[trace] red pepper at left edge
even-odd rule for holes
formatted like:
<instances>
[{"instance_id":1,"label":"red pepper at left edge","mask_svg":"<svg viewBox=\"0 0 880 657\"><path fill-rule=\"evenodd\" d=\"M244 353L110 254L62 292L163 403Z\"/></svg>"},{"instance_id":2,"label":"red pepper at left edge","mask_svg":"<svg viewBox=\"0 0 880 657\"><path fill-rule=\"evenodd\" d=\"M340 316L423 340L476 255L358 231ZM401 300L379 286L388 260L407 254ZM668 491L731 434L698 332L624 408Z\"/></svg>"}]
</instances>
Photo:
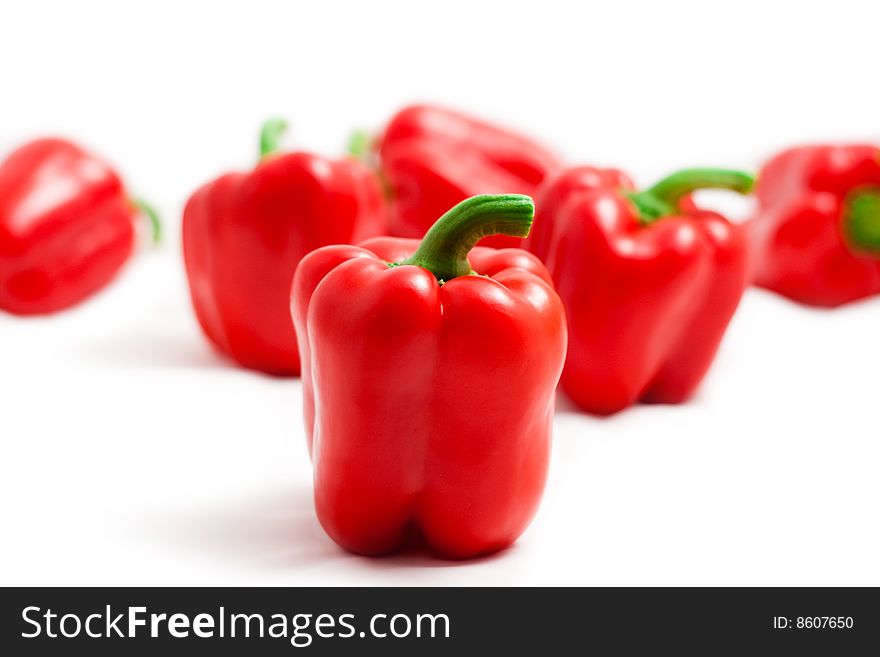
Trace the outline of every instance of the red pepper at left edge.
<instances>
[{"instance_id":1,"label":"red pepper at left edge","mask_svg":"<svg viewBox=\"0 0 880 657\"><path fill-rule=\"evenodd\" d=\"M135 242L135 221L142 212L152 220L154 240L159 238L158 218L148 206L129 197L119 177L107 164L70 141L54 138L44 138L25 144L0 163L0 309L19 315L47 314L70 307L82 301L107 284L131 256Z\"/></svg>"},{"instance_id":2,"label":"red pepper at left edge","mask_svg":"<svg viewBox=\"0 0 880 657\"><path fill-rule=\"evenodd\" d=\"M534 207L529 196L477 196L461 203L442 216L421 241L378 237L359 246L329 246L304 257L294 276L291 306L303 359L304 418L313 463L316 512L323 527L338 544L355 553L377 555L395 551L415 534L440 557L465 558L500 550L514 542L529 523L539 504L547 475L555 388L564 360L566 340L564 309L541 262L522 249L471 248L482 236L500 233L521 238L529 233Z\"/></svg>"},{"instance_id":3,"label":"red pepper at left edge","mask_svg":"<svg viewBox=\"0 0 880 657\"><path fill-rule=\"evenodd\" d=\"M637 192L627 177L617 170L578 167L551 177L537 193L538 215L529 247L547 266L566 308L570 346L560 386L578 407L597 414L614 413L638 401L680 403L692 394L707 371L746 287L748 259L744 230L717 213L696 207L689 194L701 188L716 188L749 193L755 179L743 172L714 169L691 169L671 175L649 189Z\"/></svg>"},{"instance_id":4,"label":"red pepper at left edge","mask_svg":"<svg viewBox=\"0 0 880 657\"><path fill-rule=\"evenodd\" d=\"M280 119L271 119L264 125L261 137L262 160L251 173L228 173L198 189L186 204L183 220L183 247L191 297L198 321L212 343L243 366L276 375L298 375L301 368L288 302L293 272L303 256L322 245L354 243L385 232L385 211L380 184L371 169L352 157L335 160L304 152L278 153L278 142L286 124Z\"/></svg>"}]
</instances>

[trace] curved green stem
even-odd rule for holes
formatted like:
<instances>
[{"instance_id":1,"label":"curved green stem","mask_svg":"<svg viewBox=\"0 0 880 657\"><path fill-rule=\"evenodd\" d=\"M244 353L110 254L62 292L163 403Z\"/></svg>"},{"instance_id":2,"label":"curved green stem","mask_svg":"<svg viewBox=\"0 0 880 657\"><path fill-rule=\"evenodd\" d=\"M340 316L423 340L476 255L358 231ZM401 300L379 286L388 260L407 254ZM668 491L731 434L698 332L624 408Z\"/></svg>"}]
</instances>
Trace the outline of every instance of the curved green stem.
<instances>
[{"instance_id":1,"label":"curved green stem","mask_svg":"<svg viewBox=\"0 0 880 657\"><path fill-rule=\"evenodd\" d=\"M162 225L157 211L148 203L141 199L133 199L132 202L139 211L146 215L150 222L151 226L151 233L153 242L157 244L161 242L162 234Z\"/></svg>"},{"instance_id":2,"label":"curved green stem","mask_svg":"<svg viewBox=\"0 0 880 657\"><path fill-rule=\"evenodd\" d=\"M274 117L265 121L261 129L260 138L260 155L262 159L278 151L280 147L280 140L288 126L287 122L282 118Z\"/></svg>"},{"instance_id":3,"label":"curved green stem","mask_svg":"<svg viewBox=\"0 0 880 657\"><path fill-rule=\"evenodd\" d=\"M347 150L348 154L358 160L364 160L369 151L370 146L372 141L371 136L367 131L359 130L353 133L349 140Z\"/></svg>"},{"instance_id":4,"label":"curved green stem","mask_svg":"<svg viewBox=\"0 0 880 657\"><path fill-rule=\"evenodd\" d=\"M646 190L631 193L629 197L638 209L642 223L647 224L661 218L675 213L682 198L700 189L723 189L745 194L751 193L755 184L755 177L748 173L736 170L708 168L696 168L679 171L665 178Z\"/></svg>"},{"instance_id":5,"label":"curved green stem","mask_svg":"<svg viewBox=\"0 0 880 657\"><path fill-rule=\"evenodd\" d=\"M875 256L880 256L880 187L869 187L854 190L845 199L843 215L843 228L851 244L860 251Z\"/></svg>"},{"instance_id":6,"label":"curved green stem","mask_svg":"<svg viewBox=\"0 0 880 657\"><path fill-rule=\"evenodd\" d=\"M416 252L408 259L398 264L420 266L432 272L439 281L444 282L457 277L474 273L467 258L468 254L481 238L491 235L500 234L523 238L528 236L534 216L534 202L530 196L516 194L502 195L481 195L468 198L455 206L438 219L426 234Z\"/></svg>"}]
</instances>

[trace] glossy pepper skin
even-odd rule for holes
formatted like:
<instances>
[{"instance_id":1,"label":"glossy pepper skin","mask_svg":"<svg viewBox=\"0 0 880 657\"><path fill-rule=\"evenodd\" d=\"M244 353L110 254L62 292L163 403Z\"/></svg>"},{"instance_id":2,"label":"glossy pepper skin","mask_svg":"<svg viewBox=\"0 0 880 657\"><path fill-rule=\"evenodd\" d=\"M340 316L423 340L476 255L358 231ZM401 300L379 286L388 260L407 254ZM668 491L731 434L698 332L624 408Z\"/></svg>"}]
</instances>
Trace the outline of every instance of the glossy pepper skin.
<instances>
[{"instance_id":1,"label":"glossy pepper skin","mask_svg":"<svg viewBox=\"0 0 880 657\"><path fill-rule=\"evenodd\" d=\"M747 251L743 230L715 212L698 209L688 196L698 188L711 187L748 192L754 180L746 174L722 170L691 170L672 175L650 189L637 193L627 176L615 170L580 167L564 171L548 180L537 195L538 217L528 246L547 266L566 308L569 336L568 353L560 386L576 405L590 413L605 414L615 413L638 401L677 403L689 398L709 368L727 326L739 302L747 281Z\"/></svg>"},{"instance_id":2,"label":"glossy pepper skin","mask_svg":"<svg viewBox=\"0 0 880 657\"><path fill-rule=\"evenodd\" d=\"M381 171L389 188L391 199L390 231L392 235L411 238L421 238L439 216L455 204L478 194L518 193L532 195L547 174L560 166L558 158L546 148L527 138L458 112L428 105L418 105L404 108L391 119L379 141L378 150ZM498 248L522 246L520 242L510 236L496 235L485 239L479 244Z\"/></svg>"},{"instance_id":3,"label":"glossy pepper skin","mask_svg":"<svg viewBox=\"0 0 880 657\"><path fill-rule=\"evenodd\" d=\"M71 142L54 137L29 142L12 153L0 166L0 309L19 315L47 314L70 307L82 301L107 284L131 256L135 241L134 222L143 209L154 222L154 236L158 239L158 224L154 213L145 206L131 200L117 174L103 161Z\"/></svg>"},{"instance_id":4,"label":"glossy pepper skin","mask_svg":"<svg viewBox=\"0 0 880 657\"><path fill-rule=\"evenodd\" d=\"M756 218L748 224L755 255L754 278L756 284L806 304L832 307L880 293L880 149L870 145L819 145L793 148L780 153L769 161L760 172L756 191L759 207Z\"/></svg>"},{"instance_id":5,"label":"glossy pepper skin","mask_svg":"<svg viewBox=\"0 0 880 657\"><path fill-rule=\"evenodd\" d=\"M183 218L183 246L192 302L200 325L211 342L243 366L275 375L298 375L301 366L289 310L289 293L293 272L304 255L317 248L330 244L352 243L385 232L385 213L380 185L374 174L362 163L354 159L332 160L305 152L277 153L277 143L285 124L280 120L269 120L264 127L261 141L263 158L252 172L226 174L195 191L186 205Z\"/></svg>"},{"instance_id":6,"label":"glossy pepper skin","mask_svg":"<svg viewBox=\"0 0 880 657\"><path fill-rule=\"evenodd\" d=\"M540 261L521 249L471 248L481 236L498 231L522 237L528 233L534 208L529 196L475 196L446 213L422 241L379 237L360 246L330 246L306 256L296 271L292 294L292 310L302 353L306 429L313 462L316 510L322 526L337 543L356 554L377 555L395 551L415 532L438 556L463 559L508 547L523 532L538 507L547 472L555 389L565 354L564 310Z\"/></svg>"}]
</instances>

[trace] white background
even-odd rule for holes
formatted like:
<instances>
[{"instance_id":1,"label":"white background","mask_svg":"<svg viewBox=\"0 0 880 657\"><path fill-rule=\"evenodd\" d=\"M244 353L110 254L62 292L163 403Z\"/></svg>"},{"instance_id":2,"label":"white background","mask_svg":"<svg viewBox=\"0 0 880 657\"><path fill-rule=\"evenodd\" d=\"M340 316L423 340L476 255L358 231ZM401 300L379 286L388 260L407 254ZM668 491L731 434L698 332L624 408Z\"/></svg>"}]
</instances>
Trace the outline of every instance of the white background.
<instances>
[{"instance_id":1,"label":"white background","mask_svg":"<svg viewBox=\"0 0 880 657\"><path fill-rule=\"evenodd\" d=\"M492 558L455 564L417 554L378 560L347 555L325 537L312 512L310 468L302 436L299 381L274 379L232 368L203 341L189 307L177 237L182 206L192 189L229 168L248 168L255 160L257 126L269 114L287 115L295 126L288 145L339 153L353 127L377 128L398 106L417 99L444 102L527 131L553 145L573 162L622 166L643 183L683 165L757 166L774 149L803 140L880 138L877 29L880 7L876 2L553 2L358 2L272 3L249 1L230 6L219 2L7 3L0 12L0 151L47 132L74 137L119 165L134 192L152 200L164 215L170 237L160 250L143 249L109 289L72 311L41 320L0 316L0 584L581 584L880 585L878 373L879 298L831 312L803 308L761 291L748 291L711 373L694 402L678 407L638 407L603 421L560 407L550 481L540 514L515 547ZM730 208L741 217L749 208L737 202Z\"/></svg>"}]
</instances>

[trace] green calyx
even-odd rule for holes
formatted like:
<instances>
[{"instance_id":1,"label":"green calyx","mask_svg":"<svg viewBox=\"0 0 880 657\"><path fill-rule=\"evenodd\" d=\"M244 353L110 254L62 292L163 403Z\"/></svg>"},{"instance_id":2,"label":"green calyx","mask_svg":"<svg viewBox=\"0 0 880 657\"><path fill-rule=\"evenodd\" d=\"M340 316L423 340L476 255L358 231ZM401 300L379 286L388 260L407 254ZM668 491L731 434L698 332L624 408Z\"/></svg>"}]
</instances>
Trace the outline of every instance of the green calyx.
<instances>
[{"instance_id":1,"label":"green calyx","mask_svg":"<svg viewBox=\"0 0 880 657\"><path fill-rule=\"evenodd\" d=\"M141 199L131 199L135 208L146 216L150 222L151 226L151 233L153 242L157 244L161 242L162 234L162 225L157 211L148 203Z\"/></svg>"},{"instance_id":2,"label":"green calyx","mask_svg":"<svg viewBox=\"0 0 880 657\"><path fill-rule=\"evenodd\" d=\"M348 144L347 151L350 156L359 160L364 160L369 152L371 143L371 138L370 133L360 130L353 133L350 138Z\"/></svg>"},{"instance_id":3,"label":"green calyx","mask_svg":"<svg viewBox=\"0 0 880 657\"><path fill-rule=\"evenodd\" d=\"M880 257L880 187L868 187L854 190L845 198L842 221L845 234L850 244L857 250L866 254Z\"/></svg>"},{"instance_id":4,"label":"green calyx","mask_svg":"<svg viewBox=\"0 0 880 657\"><path fill-rule=\"evenodd\" d=\"M431 271L438 280L445 282L457 277L474 274L467 257L469 253L479 240L487 236L499 234L522 238L528 237L534 216L534 202L530 196L516 194L501 195L480 195L469 198L456 205L439 218L426 234L415 253L405 261L393 265L415 265Z\"/></svg>"},{"instance_id":5,"label":"green calyx","mask_svg":"<svg viewBox=\"0 0 880 657\"><path fill-rule=\"evenodd\" d=\"M274 117L265 121L261 129L260 136L260 157L263 158L275 153L280 149L280 142L282 137L288 126L287 122L283 118Z\"/></svg>"},{"instance_id":6,"label":"green calyx","mask_svg":"<svg viewBox=\"0 0 880 657\"><path fill-rule=\"evenodd\" d=\"M700 189L722 189L744 194L751 193L755 185L755 176L742 171L710 168L696 168L679 171L663 179L648 189L628 194L629 198L637 208L641 222L646 225L663 217L673 215L677 212L681 201L684 197Z\"/></svg>"}]
</instances>

